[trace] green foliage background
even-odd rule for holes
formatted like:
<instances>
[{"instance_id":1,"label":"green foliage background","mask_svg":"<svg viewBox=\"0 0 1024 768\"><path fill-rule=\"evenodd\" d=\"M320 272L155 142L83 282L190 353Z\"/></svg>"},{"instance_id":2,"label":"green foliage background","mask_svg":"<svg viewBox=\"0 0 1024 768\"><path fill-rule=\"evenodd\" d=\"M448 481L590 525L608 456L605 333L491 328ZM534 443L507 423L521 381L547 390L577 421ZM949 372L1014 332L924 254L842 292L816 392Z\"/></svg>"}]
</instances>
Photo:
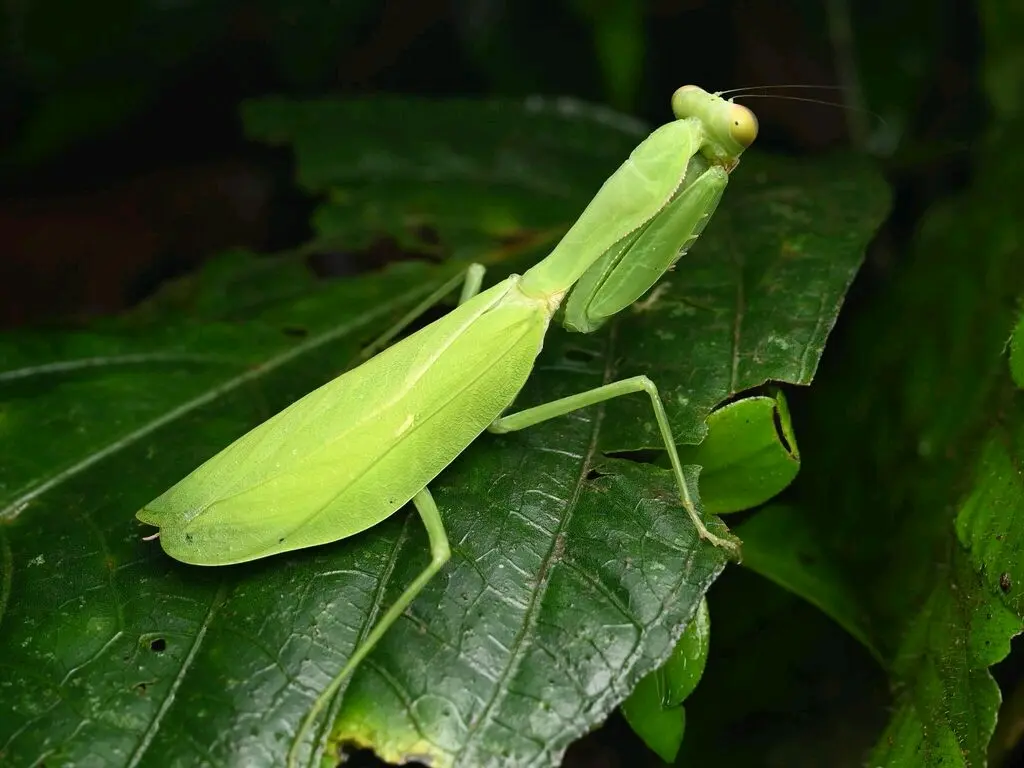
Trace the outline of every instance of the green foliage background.
<instances>
[{"instance_id":1,"label":"green foliage background","mask_svg":"<svg viewBox=\"0 0 1024 768\"><path fill-rule=\"evenodd\" d=\"M1014 4L984 0L947 7L791 2L761 35L792 62L825 56L853 110L819 123L815 140L765 111L762 146L745 157L704 237L651 300L590 338L553 330L519 405L533 404L641 372L658 382L680 443L699 445L711 410L770 381L787 385L801 474L779 498L726 521L745 544L742 567L699 545L676 507L646 401L632 398L519 434L482 438L433 487L453 544L453 560L358 672L332 710L331 746L368 746L382 758L448 765L656 764L615 710L640 680L666 660L706 594L710 610L710 653L702 681L688 698L680 765L1019 766L1023 668L1011 640L1021 631L1024 401L1008 355L1024 289L1018 135L1024 70L1017 48L1024 12ZM758 58L747 26L766 12L755 2L677 8L642 2L417 5L398 17L372 3L153 3L137 0L76 6L36 1L5 10L6 92L16 114L2 138L7 197L106 183L91 156L134 167L159 150L143 143L103 156L125 131L160 137L188 122L167 93L214 67L225 105L197 108L200 118L167 158L224 151L222 130L274 170L310 228L291 231L274 256L225 251L120 314L73 323L55 306L49 327L13 327L0 336L0 763L15 765L279 765L302 714L380 612L426 561L425 535L406 512L354 540L238 567L202 570L171 561L142 537L133 512L217 449L351 363L363 345L468 261L484 261L491 281L540 259L648 128L667 119L666 96L685 80L726 88ZM337 252L378 254L383 237L392 255L364 274L326 280L311 265ZM703 493L698 447L687 450L691 485L711 509L726 505ZM855 149L812 152L835 123ZM714 57L702 37L729 41ZM792 29L804 30L803 47L786 44Z\"/></svg>"}]
</instances>

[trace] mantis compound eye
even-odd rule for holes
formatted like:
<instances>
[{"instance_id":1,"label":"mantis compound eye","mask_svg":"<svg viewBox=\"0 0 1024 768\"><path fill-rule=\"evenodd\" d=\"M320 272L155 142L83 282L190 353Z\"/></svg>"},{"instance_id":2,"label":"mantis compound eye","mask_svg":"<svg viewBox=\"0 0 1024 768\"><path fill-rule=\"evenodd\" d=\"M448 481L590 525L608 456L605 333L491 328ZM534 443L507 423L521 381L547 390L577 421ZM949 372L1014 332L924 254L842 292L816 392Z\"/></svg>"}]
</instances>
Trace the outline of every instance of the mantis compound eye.
<instances>
[{"instance_id":1,"label":"mantis compound eye","mask_svg":"<svg viewBox=\"0 0 1024 768\"><path fill-rule=\"evenodd\" d=\"M741 104L730 103L728 117L730 137L741 146L745 148L751 145L757 136L759 126L757 118L751 110Z\"/></svg>"}]
</instances>

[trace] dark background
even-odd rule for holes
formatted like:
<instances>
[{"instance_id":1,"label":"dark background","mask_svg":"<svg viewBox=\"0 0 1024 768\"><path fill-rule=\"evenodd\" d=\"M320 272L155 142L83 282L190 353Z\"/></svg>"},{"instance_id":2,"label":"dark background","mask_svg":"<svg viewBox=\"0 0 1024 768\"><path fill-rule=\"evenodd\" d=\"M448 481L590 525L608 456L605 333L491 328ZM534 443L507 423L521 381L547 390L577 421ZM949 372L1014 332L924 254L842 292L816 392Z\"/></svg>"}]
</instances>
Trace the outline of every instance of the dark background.
<instances>
[{"instance_id":1,"label":"dark background","mask_svg":"<svg viewBox=\"0 0 1024 768\"><path fill-rule=\"evenodd\" d=\"M265 95L315 96L394 92L433 96L570 95L615 107L655 125L670 119L669 95L690 81L711 90L767 85L821 85L831 89L790 89L747 101L762 121L758 149L803 155L855 148L882 169L896 192L893 211L855 284L823 364L825 377L843 357L844 329L887 283L928 209L963 190L972 180L978 143L992 128L981 76L986 49L980 3L925 0L729 0L514 0L256 0L97 0L25 0L5 4L2 19L3 68L0 80L0 328L69 327L123 311L219 250L239 244L267 253L304 243L314 202L295 191L290 154L245 142L237 109L243 99ZM718 605L734 594L762 612L718 619L708 675L691 702L686 749L744 738L761 745L766 765L858 765L889 717L886 676L858 645L815 609L738 569L731 569L713 590ZM605 727L570 750L567 765L603 766L656 763L617 715ZM752 654L772 661L775 684L755 692L733 685ZM384 246L332 260L342 271L373 268L404 254ZM997 671L1003 685L1014 685L1020 676L1012 658ZM783 96L838 102L838 107Z\"/></svg>"},{"instance_id":2,"label":"dark background","mask_svg":"<svg viewBox=\"0 0 1024 768\"><path fill-rule=\"evenodd\" d=\"M714 90L761 85L827 85L837 90L788 90L747 101L762 121L758 147L804 154L853 145L874 153L898 188L897 232L905 236L928 203L964 183L972 138L982 132L986 118L976 79L980 47L978 21L970 2L803 1L595 0L391 0L292 0L116 1L25 0L6 5L0 132L0 239L4 249L0 279L0 325L45 324L117 311L143 298L164 279L194 266L211 251L237 244L270 251L303 242L310 203L290 192L290 157L244 142L237 108L242 99L269 94L308 95L395 92L425 95L570 95L615 106L657 125L670 117L668 97L682 83L693 82ZM782 94L845 104L845 109L776 97Z\"/></svg>"}]
</instances>

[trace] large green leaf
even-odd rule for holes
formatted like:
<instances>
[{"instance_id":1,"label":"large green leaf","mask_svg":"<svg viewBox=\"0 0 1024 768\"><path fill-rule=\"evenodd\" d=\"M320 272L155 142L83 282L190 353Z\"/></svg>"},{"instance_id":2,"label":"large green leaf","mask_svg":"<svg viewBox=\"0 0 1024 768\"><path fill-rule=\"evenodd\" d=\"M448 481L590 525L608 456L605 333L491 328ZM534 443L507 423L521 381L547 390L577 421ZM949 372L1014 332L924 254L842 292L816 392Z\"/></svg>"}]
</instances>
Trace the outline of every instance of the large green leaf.
<instances>
[{"instance_id":1,"label":"large green leaf","mask_svg":"<svg viewBox=\"0 0 1024 768\"><path fill-rule=\"evenodd\" d=\"M407 511L355 539L240 566L202 569L172 561L142 536L134 511L232 439L345 367L359 348L457 267L403 266L351 281L315 285L296 260L258 262L234 254L131 316L79 333L9 335L2 340L0 551L4 610L0 623L0 754L13 763L280 765L306 709L396 594L427 561L425 534ZM335 739L369 745L392 761L418 757L440 765L555 765L570 742L601 722L639 680L665 660L725 561L722 553L701 544L675 499L670 475L657 466L607 458L601 450L656 446L650 409L639 395L515 434L481 437L432 486L452 541L453 559L358 670L332 709ZM643 371L655 377L681 440L697 441L709 410L733 392L769 379L807 383L866 243L886 210L887 192L873 173L851 157L806 165L755 156L745 161L705 237L658 294L593 338L553 330L519 405L538 403ZM388 102L290 104L278 101L249 108L251 131L295 142L306 186L331 193L332 238L362 240L433 225L442 249L508 270L507 255L535 259L637 141L636 125L578 105ZM500 228L483 214L503 210Z\"/></svg>"},{"instance_id":2,"label":"large green leaf","mask_svg":"<svg viewBox=\"0 0 1024 768\"><path fill-rule=\"evenodd\" d=\"M815 393L801 441L805 461L799 505L766 509L739 531L754 552L753 567L820 606L883 659L895 695L892 715L867 764L892 768L976 768L988 764L991 741L1002 696L989 668L1008 656L1011 638L1024 630L1024 610L1019 591L1024 540L1024 487L1021 477L1024 400L1012 381L1007 351L1024 289L1021 199L1000 192L1024 173L1024 151L1007 139L1018 134L1024 117L1020 101L1019 49L1008 30L1020 28L1022 9L994 1L981 4L990 46L985 69L993 120L987 138L974 147L975 177L968 189L928 210L909 256L866 313L851 318L842 361L833 360ZM782 539L797 542L796 557L778 556L772 549Z\"/></svg>"},{"instance_id":3,"label":"large green leaf","mask_svg":"<svg viewBox=\"0 0 1024 768\"><path fill-rule=\"evenodd\" d=\"M1024 547L1024 490L1019 469L1024 458L1024 413L1017 403L1010 428L998 428L984 441L970 492L962 504L956 520L957 541L951 542L943 575L910 622L892 667L894 677L908 685L899 697L896 712L872 755L872 764L887 766L984 766L1001 701L1000 692L988 669L1009 655L1011 638L1024 631L1024 604L1019 593Z\"/></svg>"}]
</instances>

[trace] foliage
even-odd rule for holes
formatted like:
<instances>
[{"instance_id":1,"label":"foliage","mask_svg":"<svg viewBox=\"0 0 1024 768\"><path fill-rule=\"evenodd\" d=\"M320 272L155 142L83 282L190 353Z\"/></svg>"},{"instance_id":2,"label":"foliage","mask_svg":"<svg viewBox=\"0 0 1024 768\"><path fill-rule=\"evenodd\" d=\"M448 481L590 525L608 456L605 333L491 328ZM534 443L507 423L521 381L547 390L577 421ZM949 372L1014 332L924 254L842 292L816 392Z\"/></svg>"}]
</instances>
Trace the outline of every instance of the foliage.
<instances>
[{"instance_id":1,"label":"foliage","mask_svg":"<svg viewBox=\"0 0 1024 768\"><path fill-rule=\"evenodd\" d=\"M0 287L22 291L28 265L53 262L39 286L102 268L105 243L123 241L130 274L167 278L164 250L192 265L191 240L151 241L131 228L134 213L160 207L133 187L111 207L121 232L71 260L31 231L38 193L68 209L46 231L89 242L72 224L94 209L66 202L68 190L102 194L112 176L232 153L279 174L272 224L287 223L279 254L224 251L124 313L79 325L9 330L0 334L0 764L279 765L304 712L382 610L427 560L425 534L408 510L355 539L242 566L206 570L168 560L133 519L136 510L226 443L354 362L360 348L470 260L488 264L488 283L539 260L653 122L667 119L667 94L686 81L718 89L760 83L832 83L837 91L791 90L783 95L843 101L846 111L781 98L750 101L763 126L699 244L657 288L595 337L554 330L519 404L529 405L643 372L661 388L695 495L745 542L740 567L700 544L676 506L647 401L637 395L517 434L481 437L432 487L453 541L453 558L356 674L332 708L328 760L362 745L386 758L444 765L586 765L674 758L677 765L1014 768L1022 755L1024 668L1014 637L1022 630L1024 482L1024 209L1014 192L1022 175L1020 9L1002 0L709 2L420 0L338 2L109 0L80 5L42 1L7 4L0 21L5 55L0 224L6 233ZM190 212L221 179L204 177L185 192L169 183L165 197ZM364 275L321 279L337 263L372 265ZM53 289L53 321L76 314ZM863 154L810 151L853 143Z\"/></svg>"},{"instance_id":2,"label":"foliage","mask_svg":"<svg viewBox=\"0 0 1024 768\"><path fill-rule=\"evenodd\" d=\"M340 665L379 612L425 563L425 538L414 517L402 515L352 541L244 566L204 570L169 561L132 520L133 512L213 451L343 367L375 333L459 266L406 265L354 280L315 287L296 259L260 262L236 253L141 311L87 333L13 335L6 340L4 444L22 448L5 460L5 567L11 586L2 638L7 694L17 714L6 718L5 752L20 763L47 755L64 763L90 753L169 762L244 756L248 764L277 764L310 698ZM522 433L480 439L433 488L453 541L454 560L351 680L336 711L335 740L368 745L390 760L429 756L435 764L556 763L571 740L593 728L669 654L725 560L721 552L698 544L661 468L608 455L658 446L653 418L643 402L614 403ZM812 166L752 155L688 263L625 319L591 338L553 331L520 404L540 402L643 371L658 381L676 432L687 442L699 442L713 406L768 379L807 384L863 250L888 203L885 189L871 171L848 156ZM432 225L445 251L480 256L499 274L538 257L637 140L636 125L572 104L368 101L291 103L272 99L246 108L252 134L296 144L302 185L331 195L317 216L320 242L384 232L399 239ZM69 438L55 443L49 436L58 425Z\"/></svg>"}]
</instances>

